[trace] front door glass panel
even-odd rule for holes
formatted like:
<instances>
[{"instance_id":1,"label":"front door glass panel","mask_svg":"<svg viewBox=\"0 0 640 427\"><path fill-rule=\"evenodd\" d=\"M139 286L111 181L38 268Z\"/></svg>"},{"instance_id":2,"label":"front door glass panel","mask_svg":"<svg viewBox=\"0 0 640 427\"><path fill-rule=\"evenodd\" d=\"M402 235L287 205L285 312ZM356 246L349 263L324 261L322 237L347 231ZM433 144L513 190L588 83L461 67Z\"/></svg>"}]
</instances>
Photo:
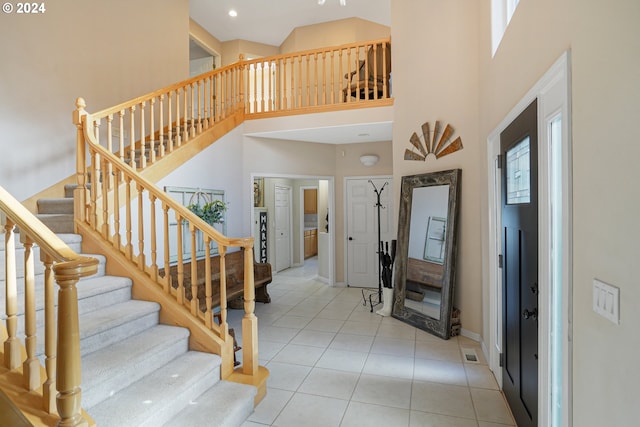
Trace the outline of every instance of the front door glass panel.
<instances>
[{"instance_id":1,"label":"front door glass panel","mask_svg":"<svg viewBox=\"0 0 640 427\"><path fill-rule=\"evenodd\" d=\"M515 204L530 203L531 190L530 167L530 140L528 136L508 150L506 154L507 198L507 204Z\"/></svg>"}]
</instances>

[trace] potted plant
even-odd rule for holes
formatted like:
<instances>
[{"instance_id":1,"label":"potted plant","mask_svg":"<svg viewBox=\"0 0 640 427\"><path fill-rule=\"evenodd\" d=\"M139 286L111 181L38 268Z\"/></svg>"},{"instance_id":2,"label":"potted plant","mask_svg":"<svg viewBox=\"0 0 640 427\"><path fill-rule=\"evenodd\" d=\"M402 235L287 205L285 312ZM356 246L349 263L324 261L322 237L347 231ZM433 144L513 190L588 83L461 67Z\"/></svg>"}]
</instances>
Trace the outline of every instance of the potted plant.
<instances>
[{"instance_id":1,"label":"potted plant","mask_svg":"<svg viewBox=\"0 0 640 427\"><path fill-rule=\"evenodd\" d=\"M195 203L188 205L187 208L207 223L211 225L224 223L224 212L228 209L228 205L223 200L213 200L202 205Z\"/></svg>"}]
</instances>

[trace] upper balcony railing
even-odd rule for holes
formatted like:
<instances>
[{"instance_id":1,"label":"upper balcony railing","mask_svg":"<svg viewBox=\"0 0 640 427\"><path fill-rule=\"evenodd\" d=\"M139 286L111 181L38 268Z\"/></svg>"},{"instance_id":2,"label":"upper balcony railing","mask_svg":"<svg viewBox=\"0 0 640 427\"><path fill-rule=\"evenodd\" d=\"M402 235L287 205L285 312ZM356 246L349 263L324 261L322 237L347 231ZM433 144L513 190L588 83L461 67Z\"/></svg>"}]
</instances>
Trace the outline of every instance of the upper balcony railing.
<instances>
[{"instance_id":1,"label":"upper balcony railing","mask_svg":"<svg viewBox=\"0 0 640 427\"><path fill-rule=\"evenodd\" d=\"M249 60L241 59L235 63L89 115L88 119L95 131L95 138L98 143L139 171L210 129L217 123L233 118L237 122L245 119L387 105L391 105L391 44L388 38Z\"/></svg>"}]
</instances>

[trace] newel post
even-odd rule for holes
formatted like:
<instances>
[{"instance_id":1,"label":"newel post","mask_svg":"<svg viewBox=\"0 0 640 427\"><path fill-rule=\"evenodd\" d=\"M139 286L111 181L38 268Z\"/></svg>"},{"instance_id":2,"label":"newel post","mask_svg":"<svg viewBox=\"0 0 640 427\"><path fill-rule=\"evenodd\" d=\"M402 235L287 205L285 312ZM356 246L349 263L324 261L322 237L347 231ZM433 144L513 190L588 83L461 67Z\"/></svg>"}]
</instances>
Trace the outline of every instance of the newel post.
<instances>
[{"instance_id":1,"label":"newel post","mask_svg":"<svg viewBox=\"0 0 640 427\"><path fill-rule=\"evenodd\" d=\"M60 420L57 426L88 426L87 421L81 416L81 365L79 324L77 290L76 285L80 278L86 276L94 274L97 269L97 260L92 258L81 258L70 262L59 263L54 266L55 279L59 286L58 297L58 332L56 368L57 372L56 383L57 392L56 404Z\"/></svg>"},{"instance_id":2,"label":"newel post","mask_svg":"<svg viewBox=\"0 0 640 427\"><path fill-rule=\"evenodd\" d=\"M76 110L73 111L72 120L76 126L77 130L76 167L77 187L74 191L74 216L78 221L86 222L86 205L85 201L86 195L86 149L83 118L87 116L87 112L85 111L86 103L82 97L76 99Z\"/></svg>"},{"instance_id":3,"label":"newel post","mask_svg":"<svg viewBox=\"0 0 640 427\"><path fill-rule=\"evenodd\" d=\"M245 314L242 320L243 358L243 374L248 375L256 375L258 371L258 327L257 318L254 313L255 303L254 269L253 266L254 259L253 252L253 243L244 246L244 306Z\"/></svg>"}]
</instances>

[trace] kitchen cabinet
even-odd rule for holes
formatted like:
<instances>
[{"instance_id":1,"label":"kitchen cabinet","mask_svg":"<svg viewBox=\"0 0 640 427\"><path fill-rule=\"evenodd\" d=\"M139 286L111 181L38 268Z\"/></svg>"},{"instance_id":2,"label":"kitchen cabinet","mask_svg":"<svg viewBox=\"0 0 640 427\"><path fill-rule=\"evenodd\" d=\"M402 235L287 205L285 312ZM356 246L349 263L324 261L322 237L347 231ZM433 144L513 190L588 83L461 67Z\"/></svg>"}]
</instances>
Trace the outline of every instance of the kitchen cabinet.
<instances>
[{"instance_id":1,"label":"kitchen cabinet","mask_svg":"<svg viewBox=\"0 0 640 427\"><path fill-rule=\"evenodd\" d=\"M317 214L317 189L304 189L304 214Z\"/></svg>"},{"instance_id":2,"label":"kitchen cabinet","mask_svg":"<svg viewBox=\"0 0 640 427\"><path fill-rule=\"evenodd\" d=\"M318 251L318 242L317 229L308 229L304 231L304 259L317 255Z\"/></svg>"}]
</instances>

